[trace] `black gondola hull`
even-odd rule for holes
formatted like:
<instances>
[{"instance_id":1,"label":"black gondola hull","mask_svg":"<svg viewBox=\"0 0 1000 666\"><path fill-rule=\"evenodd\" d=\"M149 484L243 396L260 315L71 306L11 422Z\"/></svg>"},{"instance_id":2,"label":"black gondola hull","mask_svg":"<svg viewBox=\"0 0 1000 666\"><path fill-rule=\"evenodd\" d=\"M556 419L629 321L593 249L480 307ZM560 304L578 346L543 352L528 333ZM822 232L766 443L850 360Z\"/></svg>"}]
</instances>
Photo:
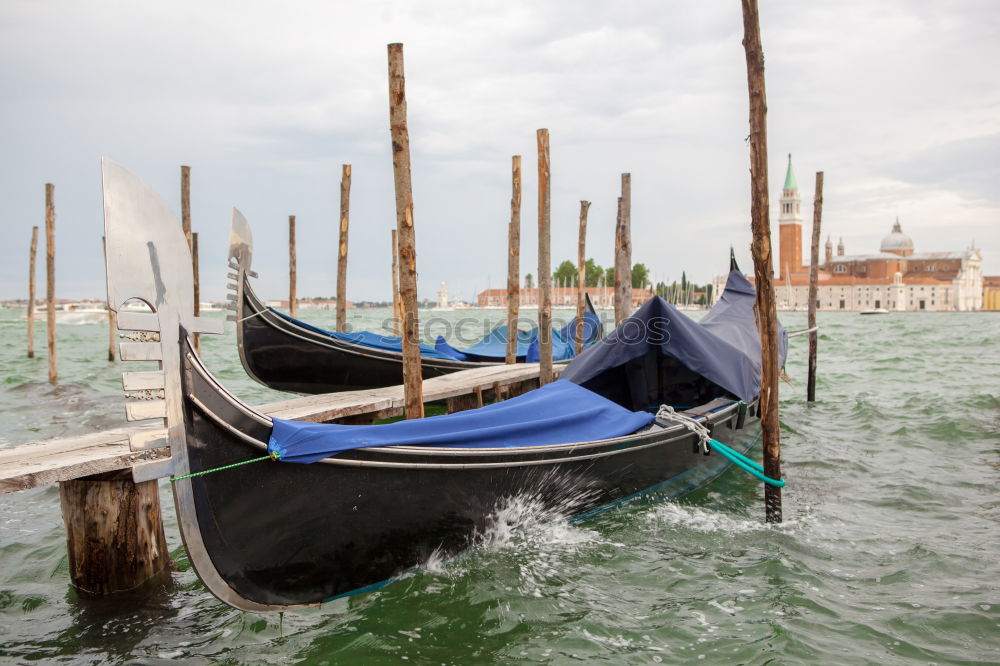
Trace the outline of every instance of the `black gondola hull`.
<instances>
[{"instance_id":1,"label":"black gondola hull","mask_svg":"<svg viewBox=\"0 0 1000 666\"><path fill-rule=\"evenodd\" d=\"M259 383L277 390L314 394L395 386L403 383L402 354L349 343L298 325L269 310L253 292L248 280L244 275L237 295L239 306L237 310L237 340L241 360L247 373ZM421 365L423 379L429 379L462 370L500 364L489 360L470 360L466 361L422 358Z\"/></svg>"},{"instance_id":2,"label":"black gondola hull","mask_svg":"<svg viewBox=\"0 0 1000 666\"><path fill-rule=\"evenodd\" d=\"M190 479L197 525L211 564L238 599L269 608L313 604L387 580L427 561L433 555L447 557L473 546L512 501L530 502L542 515L567 516L586 512L659 486L665 495L676 495L709 480L727 467L720 455L704 456L689 433L678 434L676 428L595 443L480 453L475 450L423 450L404 453L390 449L359 450L310 465L265 461ZM215 387L190 353L185 371L186 395L184 414L190 470L209 469L262 455L269 428L251 419ZM745 451L759 436L759 421L747 418L743 428L736 430L736 405L710 417L715 437Z\"/></svg>"}]
</instances>

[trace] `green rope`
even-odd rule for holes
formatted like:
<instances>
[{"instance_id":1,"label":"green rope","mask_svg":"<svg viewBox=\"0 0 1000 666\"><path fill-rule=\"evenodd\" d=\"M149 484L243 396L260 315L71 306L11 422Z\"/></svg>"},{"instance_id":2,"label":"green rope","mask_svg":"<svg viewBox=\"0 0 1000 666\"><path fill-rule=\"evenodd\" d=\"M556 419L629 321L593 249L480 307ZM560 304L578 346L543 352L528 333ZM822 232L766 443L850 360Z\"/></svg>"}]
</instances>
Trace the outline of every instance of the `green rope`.
<instances>
[{"instance_id":1,"label":"green rope","mask_svg":"<svg viewBox=\"0 0 1000 666\"><path fill-rule=\"evenodd\" d=\"M724 444L714 439L710 439L710 444L714 449L740 468L769 485L780 488L785 486L786 482L782 479L774 479L765 475L763 466Z\"/></svg>"},{"instance_id":2,"label":"green rope","mask_svg":"<svg viewBox=\"0 0 1000 666\"><path fill-rule=\"evenodd\" d=\"M272 452L271 454L261 457L235 463L188 474L170 477L169 481L174 482L185 479L225 470L252 463L267 460L278 460L281 456L276 452Z\"/></svg>"}]
</instances>

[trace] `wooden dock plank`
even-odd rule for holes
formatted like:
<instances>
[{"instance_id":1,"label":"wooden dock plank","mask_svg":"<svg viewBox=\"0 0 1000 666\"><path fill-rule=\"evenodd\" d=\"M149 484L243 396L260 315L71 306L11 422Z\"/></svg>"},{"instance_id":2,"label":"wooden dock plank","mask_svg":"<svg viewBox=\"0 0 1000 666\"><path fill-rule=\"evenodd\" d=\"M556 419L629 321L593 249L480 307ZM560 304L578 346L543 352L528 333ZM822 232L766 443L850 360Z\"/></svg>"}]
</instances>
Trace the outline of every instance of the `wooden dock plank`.
<instances>
[{"instance_id":1,"label":"wooden dock plank","mask_svg":"<svg viewBox=\"0 0 1000 666\"><path fill-rule=\"evenodd\" d=\"M167 448L132 451L129 445L129 434L152 436L163 428L161 420L152 423L36 442L0 449L0 494L10 493L92 475L130 468L136 464L168 456ZM262 405L255 409L272 417L317 422L323 422L366 414L400 414L405 404L402 385L377 389L304 396ZM517 385L538 378L539 364L498 365L472 369L426 380L423 384L424 401L438 401ZM564 366L556 364L553 371L558 374Z\"/></svg>"}]
</instances>

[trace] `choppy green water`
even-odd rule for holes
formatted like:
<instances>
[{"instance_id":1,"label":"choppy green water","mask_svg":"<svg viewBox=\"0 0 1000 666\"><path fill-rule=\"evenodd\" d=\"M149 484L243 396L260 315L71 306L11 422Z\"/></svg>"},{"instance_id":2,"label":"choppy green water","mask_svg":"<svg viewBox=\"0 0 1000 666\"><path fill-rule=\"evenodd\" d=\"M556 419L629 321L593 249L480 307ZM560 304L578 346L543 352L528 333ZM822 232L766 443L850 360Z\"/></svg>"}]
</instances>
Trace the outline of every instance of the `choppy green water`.
<instances>
[{"instance_id":1,"label":"choppy green water","mask_svg":"<svg viewBox=\"0 0 1000 666\"><path fill-rule=\"evenodd\" d=\"M483 547L447 565L436 563L380 590L304 612L256 617L224 606L203 589L188 565L173 520L169 491L161 481L168 542L179 568L170 586L140 599L123 597L97 602L81 599L70 586L56 487L0 496L0 660L87 663L229 662L382 663L744 663L819 664L1000 663L1000 317L989 314L903 313L880 317L821 313L819 403L804 404L805 337L793 339L787 369L796 385L781 387L786 522L778 528L762 525L762 487L737 470L679 502L629 507L582 523L548 522L530 504L512 502L503 527L486 536ZM15 312L0 310L0 446L104 428L121 422L120 365L105 361L107 332L103 324L59 326L62 384L48 386L44 354L32 362L24 359L24 325ZM202 354L219 379L252 404L279 396L250 382L240 369L231 334L204 342ZM385 313L355 311L357 325L373 323ZM804 314L781 315L789 329L804 326ZM304 311L303 318L329 324L332 313ZM468 311L438 315L454 323ZM502 312L472 312L498 320Z\"/></svg>"}]
</instances>

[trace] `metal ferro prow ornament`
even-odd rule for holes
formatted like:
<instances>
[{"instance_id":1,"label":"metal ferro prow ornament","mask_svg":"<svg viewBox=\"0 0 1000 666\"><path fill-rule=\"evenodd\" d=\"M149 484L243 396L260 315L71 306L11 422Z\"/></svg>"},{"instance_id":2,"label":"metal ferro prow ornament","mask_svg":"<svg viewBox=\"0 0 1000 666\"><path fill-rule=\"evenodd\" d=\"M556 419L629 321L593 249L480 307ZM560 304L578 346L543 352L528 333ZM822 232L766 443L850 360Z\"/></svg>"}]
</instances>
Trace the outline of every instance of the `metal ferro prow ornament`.
<instances>
[{"instance_id":1,"label":"metal ferro prow ornament","mask_svg":"<svg viewBox=\"0 0 1000 666\"><path fill-rule=\"evenodd\" d=\"M222 334L222 321L194 316L192 256L177 217L162 198L142 180L116 162L102 157L103 194L105 218L107 286L109 307L116 312L118 330L141 332L124 336L133 340L120 344L120 356L123 361L156 361L160 365L157 371L124 372L122 380L126 398L141 398L126 401L126 418L130 421L165 418L166 430L147 431L130 436L130 445L135 450L170 446L170 457L141 464L133 467L133 478L138 482L188 472L182 414L182 394L178 348L180 332ZM152 312L140 312L121 309L128 301L142 301Z\"/></svg>"}]
</instances>

